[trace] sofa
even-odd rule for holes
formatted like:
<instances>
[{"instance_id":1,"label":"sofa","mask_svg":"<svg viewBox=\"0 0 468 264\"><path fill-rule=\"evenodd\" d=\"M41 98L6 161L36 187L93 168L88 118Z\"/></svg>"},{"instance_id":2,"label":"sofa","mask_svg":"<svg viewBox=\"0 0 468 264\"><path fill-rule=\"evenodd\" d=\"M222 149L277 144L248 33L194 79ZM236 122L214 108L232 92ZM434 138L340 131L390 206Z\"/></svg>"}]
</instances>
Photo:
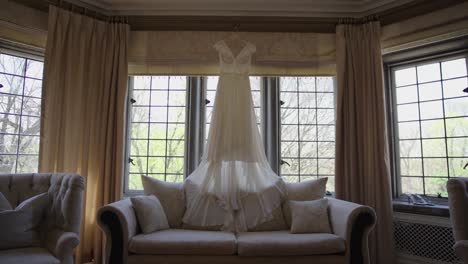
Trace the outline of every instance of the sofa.
<instances>
[{"instance_id":1,"label":"sofa","mask_svg":"<svg viewBox=\"0 0 468 264\"><path fill-rule=\"evenodd\" d=\"M0 191L4 197L8 200L12 208L29 198L42 193L47 193L45 200L47 204L40 220L40 243L36 246L16 248L12 248L0 250L0 263L55 264L55 263L68 264L73 263L73 250L79 243L79 233L81 220L82 200L84 188L84 179L82 176L70 174L0 174ZM4 234L0 234L0 239L5 239Z\"/></svg>"},{"instance_id":2,"label":"sofa","mask_svg":"<svg viewBox=\"0 0 468 264\"><path fill-rule=\"evenodd\" d=\"M450 216L453 228L453 232L455 240L454 250L457 256L462 260L464 264L468 264L468 195L468 178L453 178L448 180L447 184L448 198L449 202Z\"/></svg>"},{"instance_id":3,"label":"sofa","mask_svg":"<svg viewBox=\"0 0 468 264\"><path fill-rule=\"evenodd\" d=\"M375 224L376 218L375 211L369 207L328 197L329 203L328 210L332 234L311 233L307 234L293 234L288 230L232 233L228 232L208 230L196 230L181 226L173 226L169 229L146 234L141 233L137 218L130 199L126 199L106 205L98 210L97 218L98 224L105 234L106 238L106 245L105 262L114 264L125 263L143 264L156 263L170 264L174 263L195 264L219 263L228 264L232 263L257 264L265 263L276 264L312 263L316 264L325 263L329 264L348 263L370 263L368 249L368 236ZM178 206L174 202L171 207Z\"/></svg>"}]
</instances>

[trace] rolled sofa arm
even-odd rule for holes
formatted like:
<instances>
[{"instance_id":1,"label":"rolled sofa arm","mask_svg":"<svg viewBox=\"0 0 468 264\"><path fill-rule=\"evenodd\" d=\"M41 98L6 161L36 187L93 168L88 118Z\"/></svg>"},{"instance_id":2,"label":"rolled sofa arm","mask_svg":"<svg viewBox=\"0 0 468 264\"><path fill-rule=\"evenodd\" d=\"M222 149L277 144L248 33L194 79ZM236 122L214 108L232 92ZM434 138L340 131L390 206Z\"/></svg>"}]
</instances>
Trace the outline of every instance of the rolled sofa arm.
<instances>
[{"instance_id":1,"label":"rolled sofa arm","mask_svg":"<svg viewBox=\"0 0 468 264\"><path fill-rule=\"evenodd\" d=\"M330 221L335 234L343 238L346 242L346 254L350 264L370 264L368 244L368 237L375 225L376 221L376 212L370 207L345 201L331 198L329 198Z\"/></svg>"},{"instance_id":2,"label":"rolled sofa arm","mask_svg":"<svg viewBox=\"0 0 468 264\"><path fill-rule=\"evenodd\" d=\"M49 231L47 237L46 246L50 252L52 252L55 257L59 259L62 264L73 264L73 250L79 243L79 238L78 234L71 232L67 232L60 230L54 229L56 230Z\"/></svg>"},{"instance_id":3,"label":"rolled sofa arm","mask_svg":"<svg viewBox=\"0 0 468 264\"><path fill-rule=\"evenodd\" d=\"M453 247L454 250L456 255L464 262L462 263L468 263L468 240L459 240L461 241L457 241Z\"/></svg>"},{"instance_id":4,"label":"rolled sofa arm","mask_svg":"<svg viewBox=\"0 0 468 264\"><path fill-rule=\"evenodd\" d=\"M120 263L126 263L128 254L128 244L131 238L137 234L138 228L137 220L130 199L126 199L109 204L100 208L97 213L97 221L98 225L105 234L106 238L106 242L105 263L119 264Z\"/></svg>"}]
</instances>

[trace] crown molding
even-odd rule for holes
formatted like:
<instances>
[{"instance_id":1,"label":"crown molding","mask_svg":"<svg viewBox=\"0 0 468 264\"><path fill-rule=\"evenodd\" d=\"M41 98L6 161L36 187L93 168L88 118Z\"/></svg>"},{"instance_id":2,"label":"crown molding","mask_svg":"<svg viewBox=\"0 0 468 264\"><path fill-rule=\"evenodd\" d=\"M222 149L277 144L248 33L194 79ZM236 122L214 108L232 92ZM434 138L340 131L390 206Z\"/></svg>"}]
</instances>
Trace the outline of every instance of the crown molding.
<instances>
[{"instance_id":1,"label":"crown molding","mask_svg":"<svg viewBox=\"0 0 468 264\"><path fill-rule=\"evenodd\" d=\"M386 25L462 3L467 0L446 0L442 1L426 0L339 0L333 1L322 7L323 12L311 11L317 2L306 0L272 0L272 3L294 3L287 8L282 4L283 11L276 7L270 7L261 12L254 4L263 0L239 0L230 2L241 3L238 7L226 6L219 10L219 5L212 6L209 10L203 9L203 4L196 10L190 8L193 4L186 7L174 8L174 6L161 7L159 11L155 11L155 7L139 12L135 10L118 11L119 8L123 10L124 6L119 7L106 5L103 1L79 0L64 0L76 6L84 8L90 13L94 12L104 16L121 15L126 16L132 30L139 30L182 31L186 30L195 31L232 31L235 25L240 25L239 30L249 32L300 32L333 33L340 18L347 17L353 17L358 18L370 15L377 15L382 25ZM47 12L49 4L57 4L59 0L9 0ZM164 3L175 2L174 0L157 0ZM194 2L191 0L178 0L178 3ZM214 0L202 0L196 3L206 3ZM247 3L253 3L251 8L246 8ZM215 0L224 3L231 0ZM334 9L332 2L336 4ZM299 5L301 3L307 7Z\"/></svg>"},{"instance_id":2,"label":"crown molding","mask_svg":"<svg viewBox=\"0 0 468 264\"><path fill-rule=\"evenodd\" d=\"M267 5L264 0L239 0L235 1L223 0L200 0L196 1L188 0L164 0L152 1L146 0L136 2L132 1L116 2L103 0L74 0L105 10L115 15L134 16L265 16L269 17L273 16L296 17L359 17L375 9L381 10L408 3L416 0L323 0L319 1L301 0L270 0Z\"/></svg>"}]
</instances>

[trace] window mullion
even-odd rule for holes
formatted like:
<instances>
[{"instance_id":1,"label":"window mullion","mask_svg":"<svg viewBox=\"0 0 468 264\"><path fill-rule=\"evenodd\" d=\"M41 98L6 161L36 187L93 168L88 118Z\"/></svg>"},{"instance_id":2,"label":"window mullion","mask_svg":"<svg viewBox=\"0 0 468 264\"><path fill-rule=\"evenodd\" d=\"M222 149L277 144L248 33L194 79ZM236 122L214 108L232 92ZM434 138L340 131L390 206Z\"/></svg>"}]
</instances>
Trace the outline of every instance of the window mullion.
<instances>
[{"instance_id":1,"label":"window mullion","mask_svg":"<svg viewBox=\"0 0 468 264\"><path fill-rule=\"evenodd\" d=\"M186 125L186 138L185 157L186 161L184 170L186 176L190 175L197 167L200 163L203 152L205 121L205 90L206 77L188 77L187 92Z\"/></svg>"},{"instance_id":2,"label":"window mullion","mask_svg":"<svg viewBox=\"0 0 468 264\"><path fill-rule=\"evenodd\" d=\"M280 114L280 100L279 77L263 77L262 80L261 90L262 106L261 117L262 121L263 139L266 155L272 169L275 173L280 174L280 161L281 157L280 152L280 137L281 133Z\"/></svg>"}]
</instances>

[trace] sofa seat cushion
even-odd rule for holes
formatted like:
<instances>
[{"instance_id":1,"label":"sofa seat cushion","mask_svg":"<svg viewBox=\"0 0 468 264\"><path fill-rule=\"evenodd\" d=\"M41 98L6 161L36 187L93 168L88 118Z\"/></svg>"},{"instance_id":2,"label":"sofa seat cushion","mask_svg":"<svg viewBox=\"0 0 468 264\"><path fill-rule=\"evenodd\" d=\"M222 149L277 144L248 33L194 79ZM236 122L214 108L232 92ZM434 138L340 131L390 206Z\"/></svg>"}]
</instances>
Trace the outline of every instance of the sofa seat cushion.
<instances>
[{"instance_id":1,"label":"sofa seat cushion","mask_svg":"<svg viewBox=\"0 0 468 264\"><path fill-rule=\"evenodd\" d=\"M237 233L238 254L241 256L283 256L306 255L336 254L345 252L345 241L341 238L333 234L318 233L302 234L291 234L290 231L273 231L269 232L253 232Z\"/></svg>"},{"instance_id":2,"label":"sofa seat cushion","mask_svg":"<svg viewBox=\"0 0 468 264\"><path fill-rule=\"evenodd\" d=\"M140 254L188 255L231 255L236 254L237 250L236 243L236 238L234 234L229 232L192 230L174 229L168 229L146 234L140 234L133 237L129 244L129 251L133 253Z\"/></svg>"},{"instance_id":3,"label":"sofa seat cushion","mask_svg":"<svg viewBox=\"0 0 468 264\"><path fill-rule=\"evenodd\" d=\"M17 263L38 264L60 264L60 261L51 254L48 250L44 248L34 247L30 247L28 248L21 248L4 250L0 250L0 263Z\"/></svg>"}]
</instances>

